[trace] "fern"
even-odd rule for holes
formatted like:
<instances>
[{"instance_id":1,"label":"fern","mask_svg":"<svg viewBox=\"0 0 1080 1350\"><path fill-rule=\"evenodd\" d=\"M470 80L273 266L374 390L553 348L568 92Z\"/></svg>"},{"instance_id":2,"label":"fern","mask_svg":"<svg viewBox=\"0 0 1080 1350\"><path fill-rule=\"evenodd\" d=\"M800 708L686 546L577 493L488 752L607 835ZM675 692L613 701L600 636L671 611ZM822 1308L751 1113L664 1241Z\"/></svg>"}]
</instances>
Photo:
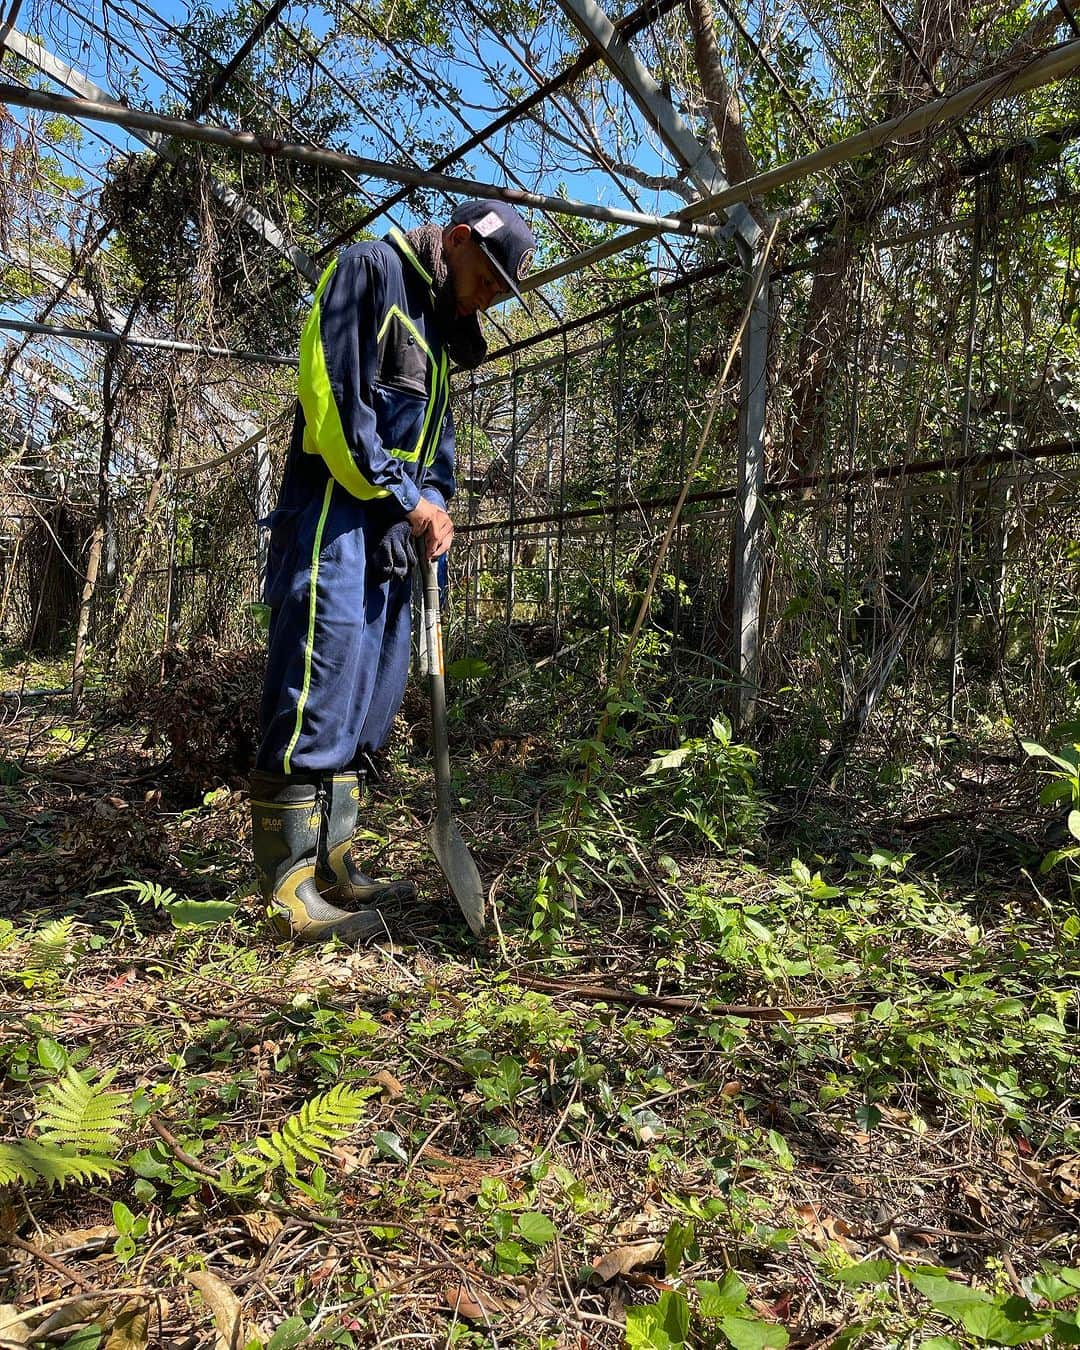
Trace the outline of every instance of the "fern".
<instances>
[{"instance_id":1,"label":"fern","mask_svg":"<svg viewBox=\"0 0 1080 1350\"><path fill-rule=\"evenodd\" d=\"M365 1101L378 1089L354 1089L338 1084L328 1092L315 1097L285 1121L281 1128L266 1136L259 1136L249 1147L256 1151L236 1153L235 1160L245 1169L266 1171L279 1168L294 1176L302 1159L317 1164L320 1155L353 1129L363 1114Z\"/></svg>"},{"instance_id":2,"label":"fern","mask_svg":"<svg viewBox=\"0 0 1080 1350\"><path fill-rule=\"evenodd\" d=\"M127 893L132 895L139 904L166 910L180 898L175 890L155 882L131 879L119 885L94 892L93 896L102 896Z\"/></svg>"},{"instance_id":3,"label":"fern","mask_svg":"<svg viewBox=\"0 0 1080 1350\"><path fill-rule=\"evenodd\" d=\"M36 1141L0 1142L0 1186L16 1184L29 1186L41 1183L50 1189L54 1186L63 1187L72 1182L86 1183L95 1180L110 1180L112 1173L120 1169L120 1164L112 1158L98 1155L81 1155L72 1149L45 1145Z\"/></svg>"},{"instance_id":4,"label":"fern","mask_svg":"<svg viewBox=\"0 0 1080 1350\"><path fill-rule=\"evenodd\" d=\"M48 922L31 936L26 965L27 973L40 976L54 974L67 964L75 953L77 930L75 918L69 915L61 919Z\"/></svg>"},{"instance_id":5,"label":"fern","mask_svg":"<svg viewBox=\"0 0 1080 1350\"><path fill-rule=\"evenodd\" d=\"M48 1145L72 1146L75 1150L91 1154L112 1153L118 1146L128 1099L127 1093L105 1090L112 1077L111 1072L107 1073L94 1085L69 1065L62 1080L48 1085L40 1101L37 1121L39 1142Z\"/></svg>"}]
</instances>

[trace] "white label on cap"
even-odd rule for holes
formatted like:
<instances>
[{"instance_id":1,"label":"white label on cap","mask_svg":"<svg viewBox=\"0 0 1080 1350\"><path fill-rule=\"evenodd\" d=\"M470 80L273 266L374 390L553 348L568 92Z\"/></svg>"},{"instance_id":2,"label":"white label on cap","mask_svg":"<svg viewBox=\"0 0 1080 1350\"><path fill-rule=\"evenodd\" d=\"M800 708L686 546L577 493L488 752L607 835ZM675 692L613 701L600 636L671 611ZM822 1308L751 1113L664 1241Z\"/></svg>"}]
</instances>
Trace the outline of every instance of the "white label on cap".
<instances>
[{"instance_id":1,"label":"white label on cap","mask_svg":"<svg viewBox=\"0 0 1080 1350\"><path fill-rule=\"evenodd\" d=\"M498 231L504 223L503 219L495 212L489 212L477 221L471 224L471 228L479 235L484 238Z\"/></svg>"}]
</instances>

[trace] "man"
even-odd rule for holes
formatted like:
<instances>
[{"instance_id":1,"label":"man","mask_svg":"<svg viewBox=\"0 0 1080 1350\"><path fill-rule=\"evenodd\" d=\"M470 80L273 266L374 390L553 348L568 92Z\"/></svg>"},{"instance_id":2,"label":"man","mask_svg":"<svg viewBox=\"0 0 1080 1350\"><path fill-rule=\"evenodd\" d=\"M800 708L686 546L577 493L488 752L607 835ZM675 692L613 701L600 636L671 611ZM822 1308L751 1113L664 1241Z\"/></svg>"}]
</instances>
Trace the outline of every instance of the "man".
<instances>
[{"instance_id":1,"label":"man","mask_svg":"<svg viewBox=\"0 0 1080 1350\"><path fill-rule=\"evenodd\" d=\"M448 552L454 529L446 508L454 492L454 431L449 405L449 362L473 369L487 354L477 315L509 292L517 295L537 243L522 218L504 202L470 201L456 207L446 228L432 225L348 247L324 273L301 338L298 406L278 505L273 514L264 596L271 611L268 658L261 707L262 738L251 783L253 847L260 888L278 933L308 941L330 936L360 942L385 929L376 905L416 894L411 884L388 885L363 875L350 852L369 754L385 743L404 693L410 660L413 542L432 560Z\"/></svg>"}]
</instances>

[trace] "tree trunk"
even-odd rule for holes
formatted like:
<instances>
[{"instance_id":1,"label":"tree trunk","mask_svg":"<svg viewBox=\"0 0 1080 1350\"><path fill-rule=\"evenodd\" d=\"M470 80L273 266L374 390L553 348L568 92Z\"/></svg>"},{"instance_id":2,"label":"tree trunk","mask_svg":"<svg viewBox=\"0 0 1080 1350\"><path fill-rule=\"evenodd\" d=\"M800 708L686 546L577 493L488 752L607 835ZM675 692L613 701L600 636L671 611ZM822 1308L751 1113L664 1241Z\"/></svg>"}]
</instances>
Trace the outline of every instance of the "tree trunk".
<instances>
[{"instance_id":1,"label":"tree trunk","mask_svg":"<svg viewBox=\"0 0 1080 1350\"><path fill-rule=\"evenodd\" d=\"M103 359L102 390L102 429L97 481L97 507L95 525L89 542L88 557L76 631L72 678L72 714L77 716L81 710L85 680L86 641L97 583L106 531L109 505L109 477L114 439L113 415L115 399L114 374L119 347L108 346Z\"/></svg>"},{"instance_id":2,"label":"tree trunk","mask_svg":"<svg viewBox=\"0 0 1080 1350\"><path fill-rule=\"evenodd\" d=\"M716 36L716 20L711 0L691 0L688 8L694 43L695 58L705 100L725 174L731 184L738 183L756 174L757 166L748 148L738 99L724 73Z\"/></svg>"}]
</instances>

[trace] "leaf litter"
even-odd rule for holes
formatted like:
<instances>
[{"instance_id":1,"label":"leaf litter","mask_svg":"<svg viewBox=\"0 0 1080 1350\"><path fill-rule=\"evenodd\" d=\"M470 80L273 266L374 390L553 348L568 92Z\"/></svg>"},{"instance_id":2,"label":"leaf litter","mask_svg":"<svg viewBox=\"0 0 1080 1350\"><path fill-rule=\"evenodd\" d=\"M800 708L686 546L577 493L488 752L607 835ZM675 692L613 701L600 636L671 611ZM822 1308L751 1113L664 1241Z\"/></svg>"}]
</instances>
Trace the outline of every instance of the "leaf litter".
<instances>
[{"instance_id":1,"label":"leaf litter","mask_svg":"<svg viewBox=\"0 0 1080 1350\"><path fill-rule=\"evenodd\" d=\"M30 1188L0 1216L0 1316L10 1343L29 1333L87 1346L376 1345L380 1338L430 1336L441 1344L458 1322L515 1347L650 1345L649 1336L737 1346L878 1344L938 1333L961 1345L1066 1334L1080 1287L1080 1145L1074 1099L1077 950L1002 878L974 918L970 896L907 871L893 886L865 867L852 882L836 863L841 903L781 859L679 856L681 892L659 905L654 888L624 885L619 924L590 899L551 953L532 944L508 880L528 857L530 821L499 807L484 776L491 761L478 751L471 785L484 873L501 881L503 948L468 946L413 821L430 807L425 771L399 746L400 795L380 792L371 821L387 869L418 877L422 900L391 924L395 940L362 952L283 950L261 928L244 859L246 803L232 768L207 785L208 740L173 783L144 734L113 723L79 759L80 780L53 761L5 788L4 814L24 831L5 860L17 896L0 952L0 1048L12 1141L34 1140L48 1087L70 1074L125 1099L120 1170L110 1181ZM286 1166L284 1125L339 1083L365 1093L352 1122ZM149 889L94 896L135 879L188 901L238 904L233 920L179 929ZM35 934L72 905L76 917L53 964L32 970ZM520 796L545 790L529 765L508 765ZM252 1142L277 1139L273 1167ZM32 748L32 727L4 733ZM268 1162L249 1177L238 1158Z\"/></svg>"}]
</instances>

